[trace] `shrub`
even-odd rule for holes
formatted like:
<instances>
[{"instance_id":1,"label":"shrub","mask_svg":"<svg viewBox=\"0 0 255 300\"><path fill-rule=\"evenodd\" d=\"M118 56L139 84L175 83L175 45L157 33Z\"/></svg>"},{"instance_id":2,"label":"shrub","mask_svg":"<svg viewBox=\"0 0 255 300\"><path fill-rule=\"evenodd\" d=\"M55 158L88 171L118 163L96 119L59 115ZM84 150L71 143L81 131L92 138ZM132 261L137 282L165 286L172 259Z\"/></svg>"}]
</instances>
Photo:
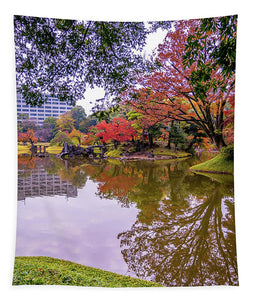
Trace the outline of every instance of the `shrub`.
<instances>
[{"instance_id":1,"label":"shrub","mask_svg":"<svg viewBox=\"0 0 255 300\"><path fill-rule=\"evenodd\" d=\"M226 160L233 161L234 159L234 144L230 144L232 145L228 145L227 147L223 147L221 150L221 152Z\"/></svg>"},{"instance_id":2,"label":"shrub","mask_svg":"<svg viewBox=\"0 0 255 300\"><path fill-rule=\"evenodd\" d=\"M109 157L120 157L120 156L122 152L122 151L119 147L119 149L110 150L105 153L106 156Z\"/></svg>"},{"instance_id":3,"label":"shrub","mask_svg":"<svg viewBox=\"0 0 255 300\"><path fill-rule=\"evenodd\" d=\"M51 140L50 145L51 146L55 145L62 146L64 142L67 142L69 144L73 144L72 140L69 138L65 132L58 132L55 137Z\"/></svg>"}]
</instances>

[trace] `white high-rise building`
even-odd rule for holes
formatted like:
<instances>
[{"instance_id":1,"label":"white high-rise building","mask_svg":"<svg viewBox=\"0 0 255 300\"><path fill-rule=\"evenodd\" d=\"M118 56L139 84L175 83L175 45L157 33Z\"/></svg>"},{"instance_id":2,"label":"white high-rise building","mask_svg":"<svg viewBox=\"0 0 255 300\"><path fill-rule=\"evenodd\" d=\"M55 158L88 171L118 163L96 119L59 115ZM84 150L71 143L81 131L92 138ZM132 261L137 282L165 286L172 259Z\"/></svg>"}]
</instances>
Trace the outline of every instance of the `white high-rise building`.
<instances>
[{"instance_id":1,"label":"white high-rise building","mask_svg":"<svg viewBox=\"0 0 255 300\"><path fill-rule=\"evenodd\" d=\"M29 117L29 119L34 120L37 124L38 125L42 125L43 121L48 117L58 117L59 115L71 110L74 106L69 105L65 102L60 101L56 98L54 97L44 96L47 97L47 101L40 107L37 106L33 107L29 105L27 105L21 94L17 94L17 111L18 121L20 120L19 117L20 114L27 114Z\"/></svg>"}]
</instances>

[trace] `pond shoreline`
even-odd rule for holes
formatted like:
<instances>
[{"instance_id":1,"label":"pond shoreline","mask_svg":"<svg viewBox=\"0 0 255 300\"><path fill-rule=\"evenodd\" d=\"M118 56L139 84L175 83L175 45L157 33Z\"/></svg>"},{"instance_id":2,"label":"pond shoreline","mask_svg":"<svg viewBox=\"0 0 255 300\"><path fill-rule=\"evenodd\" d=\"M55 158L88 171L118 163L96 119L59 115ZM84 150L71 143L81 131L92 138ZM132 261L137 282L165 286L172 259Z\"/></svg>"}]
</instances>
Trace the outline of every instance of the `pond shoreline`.
<instances>
[{"instance_id":1,"label":"pond shoreline","mask_svg":"<svg viewBox=\"0 0 255 300\"><path fill-rule=\"evenodd\" d=\"M216 171L202 170L198 170L191 168L190 167L190 171L198 173L203 173L218 174L233 175L233 173L224 171Z\"/></svg>"},{"instance_id":2,"label":"pond shoreline","mask_svg":"<svg viewBox=\"0 0 255 300\"><path fill-rule=\"evenodd\" d=\"M215 157L209 160L203 162L199 164L195 165L191 167L190 168L191 171L203 173L203 172L207 173L222 174L228 174L233 175L234 173L234 163L232 160L226 159L224 155L221 153Z\"/></svg>"},{"instance_id":3,"label":"pond shoreline","mask_svg":"<svg viewBox=\"0 0 255 300\"><path fill-rule=\"evenodd\" d=\"M162 156L156 155L153 157L149 157L144 155L134 156L136 155L132 156L116 157L106 157L106 159L113 159L124 160L133 161L146 160L150 161L157 160L173 160L177 159L188 158L192 156L191 154L187 154L189 155L181 156Z\"/></svg>"},{"instance_id":4,"label":"pond shoreline","mask_svg":"<svg viewBox=\"0 0 255 300\"><path fill-rule=\"evenodd\" d=\"M161 160L172 155L154 154L156 159L140 156L138 161L114 159L87 159L80 157L72 157L62 160L53 154L46 158L42 158L27 156L19 157L18 184L16 261L13 285L44 284L95 286L147 286L148 282L135 281L121 275L128 275L149 280L154 280L165 286L182 286L203 285L205 276L209 285L229 284L228 279L230 275L233 285L238 284L234 238L233 214L234 198L234 177L229 175L202 173L197 174L188 169L196 163L210 156ZM192 260L195 256L200 267L196 269L183 267L181 256ZM190 233L189 244L182 246L187 231L191 228L195 228ZM217 232L227 232L228 238L221 241L217 239ZM79 265L51 260L44 257L57 257ZM198 229L209 226L209 235L205 239L203 231ZM219 211L219 216L224 222L214 222L214 217ZM197 239L208 244L205 248L203 244L196 243ZM219 258L215 263L214 256L217 251ZM178 156L188 156L184 153L174 153ZM175 243L179 247L175 248L167 247ZM229 262L231 262L231 274L229 274ZM130 155L130 159L137 158L136 155ZM229 257L225 258L225 253L229 253ZM107 273L99 270L106 270L112 273ZM52 218L52 211L57 217ZM177 237L176 230L181 233ZM172 237L169 241L165 236ZM89 269L80 265L94 268Z\"/></svg>"}]
</instances>

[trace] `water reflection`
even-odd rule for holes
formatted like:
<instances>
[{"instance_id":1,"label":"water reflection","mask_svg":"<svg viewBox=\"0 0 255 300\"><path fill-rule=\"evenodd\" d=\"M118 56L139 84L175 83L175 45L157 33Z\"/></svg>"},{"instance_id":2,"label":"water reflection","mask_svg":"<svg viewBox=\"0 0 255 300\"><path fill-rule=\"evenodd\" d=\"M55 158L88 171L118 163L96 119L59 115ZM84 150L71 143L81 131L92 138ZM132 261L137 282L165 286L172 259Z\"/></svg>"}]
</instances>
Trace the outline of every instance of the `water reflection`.
<instances>
[{"instance_id":1,"label":"water reflection","mask_svg":"<svg viewBox=\"0 0 255 300\"><path fill-rule=\"evenodd\" d=\"M41 161L36 160L34 157L24 157L19 159L18 184L18 201L24 200L28 197L54 196L59 195L65 195L67 198L72 197L77 197L77 187L73 185L67 180L62 180L57 173L52 173L45 171L46 165L45 163L49 163L49 160L46 159Z\"/></svg>"},{"instance_id":2,"label":"water reflection","mask_svg":"<svg viewBox=\"0 0 255 300\"><path fill-rule=\"evenodd\" d=\"M175 204L169 199L162 200L154 211L152 220L148 223L144 222L145 217L141 209L142 216L135 223L130 230L122 233L117 237L121 240L122 253L128 265L139 277L151 279L169 286L174 286L211 285L222 284L235 285L238 281L237 273L234 224L234 207L233 198L229 197L225 197L218 183L214 182L212 185L212 192L208 194L202 199L194 194L189 196L187 200L189 204L187 208Z\"/></svg>"},{"instance_id":3,"label":"water reflection","mask_svg":"<svg viewBox=\"0 0 255 300\"><path fill-rule=\"evenodd\" d=\"M63 184L68 184L76 188L76 196L79 200L79 191L86 191L86 184L88 180L95 185L96 191L93 197L114 203L119 206L129 209L133 207L137 208L136 219L128 229L120 229L115 239L119 241L118 247L114 246L114 253L120 252L130 273L141 278L153 280L168 286L221 285L238 285L238 279L235 242L234 200L233 177L220 175L206 176L189 172L188 167L193 163L192 159L179 162L149 162L143 161L123 163L117 160L110 162L103 161L93 162L72 160L64 161L52 156L50 159L36 160L26 164L19 161L19 180L34 182L35 174L43 184L53 175L53 183L56 177ZM92 212L95 200L88 203ZM103 247L101 252L97 248L97 253L103 257ZM112 220L112 227L119 228L117 224ZM77 226L84 227L87 219L83 219L84 224ZM108 270L112 271L116 270L107 265ZM98 230L94 230L94 240ZM109 223L109 218L105 214L105 218ZM126 273L125 267L125 271L117 270L121 273ZM80 235L75 243L79 243ZM88 265L99 267L92 263ZM58 257L62 257L60 250ZM102 221L99 226L104 226Z\"/></svg>"}]
</instances>

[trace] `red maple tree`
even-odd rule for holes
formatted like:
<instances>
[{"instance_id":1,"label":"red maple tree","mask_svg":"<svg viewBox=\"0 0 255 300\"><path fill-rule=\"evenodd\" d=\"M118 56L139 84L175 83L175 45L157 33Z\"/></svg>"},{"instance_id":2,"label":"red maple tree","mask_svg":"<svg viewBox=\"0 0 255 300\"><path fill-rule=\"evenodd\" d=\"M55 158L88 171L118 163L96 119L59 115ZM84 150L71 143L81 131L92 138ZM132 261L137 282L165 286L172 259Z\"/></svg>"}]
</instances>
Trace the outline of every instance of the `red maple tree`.
<instances>
[{"instance_id":1,"label":"red maple tree","mask_svg":"<svg viewBox=\"0 0 255 300\"><path fill-rule=\"evenodd\" d=\"M132 125L133 122L128 121L125 119L121 117L122 118L114 118L111 123L106 123L106 121L103 121L95 126L95 127L98 131L98 132L95 137L99 137L103 143L106 143L112 140L114 143L116 149L118 144L118 143L126 141L131 140L136 136L136 132Z\"/></svg>"},{"instance_id":2,"label":"red maple tree","mask_svg":"<svg viewBox=\"0 0 255 300\"><path fill-rule=\"evenodd\" d=\"M221 38L220 33L216 32L201 32L201 36L197 43L193 45L197 50L198 55L187 64L187 57L185 62L184 57L186 53L186 49L190 36L194 35L201 22L198 20L175 21L174 28L167 34L163 44L159 45L156 59L160 67L149 73L138 75L139 88L135 87L131 90L127 91L122 95L124 100L128 101L137 111L143 114L152 122L161 121L161 122L173 120L189 122L194 124L206 134L219 150L225 144L223 136L224 123L227 117L229 104L234 101L234 84L235 80L234 75L224 76L221 66L215 64L212 57L209 55L211 47L217 45Z\"/></svg>"}]
</instances>

